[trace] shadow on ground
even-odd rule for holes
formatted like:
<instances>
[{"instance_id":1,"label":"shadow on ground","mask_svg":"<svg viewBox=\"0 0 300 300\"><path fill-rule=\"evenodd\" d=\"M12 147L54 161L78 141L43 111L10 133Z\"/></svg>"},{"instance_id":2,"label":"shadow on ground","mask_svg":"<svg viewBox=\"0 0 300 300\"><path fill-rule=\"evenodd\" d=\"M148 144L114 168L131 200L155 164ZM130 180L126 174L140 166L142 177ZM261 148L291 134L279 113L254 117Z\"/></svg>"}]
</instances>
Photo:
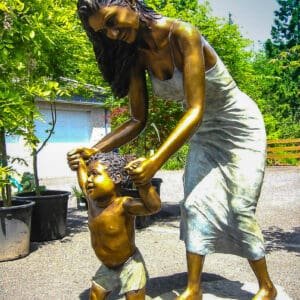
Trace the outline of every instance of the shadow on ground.
<instances>
[{"instance_id":1,"label":"shadow on ground","mask_svg":"<svg viewBox=\"0 0 300 300\"><path fill-rule=\"evenodd\" d=\"M147 216L145 221L140 220L142 219L137 219L137 220L136 224L138 229L141 229L147 227L152 224L155 223L167 224L168 226L172 227L171 221L179 221L180 219L180 208L179 204L169 203L163 203L163 206L161 210L157 213L153 215L149 216Z\"/></svg>"},{"instance_id":2,"label":"shadow on ground","mask_svg":"<svg viewBox=\"0 0 300 300\"><path fill-rule=\"evenodd\" d=\"M265 239L266 249L267 252L269 253L273 251L280 250L285 250L289 252L293 252L300 253L300 227L295 227L290 231L284 231L283 229L276 226L272 226L267 229L268 230L263 230L263 234Z\"/></svg>"},{"instance_id":3,"label":"shadow on ground","mask_svg":"<svg viewBox=\"0 0 300 300\"><path fill-rule=\"evenodd\" d=\"M61 241L62 243L66 243L71 241L72 237L76 234L83 232L87 232L88 231L87 218L87 211L82 211L75 208L69 208L68 211L66 234L66 235Z\"/></svg>"},{"instance_id":4,"label":"shadow on ground","mask_svg":"<svg viewBox=\"0 0 300 300\"><path fill-rule=\"evenodd\" d=\"M221 298L223 297L241 299L251 299L254 295L243 289L242 288L244 284L238 281L232 281L228 280L221 276L213 274L204 273L202 277L203 288L203 292L214 295ZM186 285L187 281L187 273L178 273L169 276L159 277L149 279L147 283L147 295L153 298L157 297L163 294L170 293L174 290L184 289ZM79 299L84 300L89 299L89 289L85 289L79 296ZM115 293L109 295L108 299L118 299L118 292L113 292Z\"/></svg>"},{"instance_id":5,"label":"shadow on ground","mask_svg":"<svg viewBox=\"0 0 300 300\"><path fill-rule=\"evenodd\" d=\"M77 209L73 208L72 208L68 210L67 227L67 236L69 235L73 235L77 233L84 232L88 231L87 222L88 217L87 216L87 211L81 211Z\"/></svg>"}]
</instances>

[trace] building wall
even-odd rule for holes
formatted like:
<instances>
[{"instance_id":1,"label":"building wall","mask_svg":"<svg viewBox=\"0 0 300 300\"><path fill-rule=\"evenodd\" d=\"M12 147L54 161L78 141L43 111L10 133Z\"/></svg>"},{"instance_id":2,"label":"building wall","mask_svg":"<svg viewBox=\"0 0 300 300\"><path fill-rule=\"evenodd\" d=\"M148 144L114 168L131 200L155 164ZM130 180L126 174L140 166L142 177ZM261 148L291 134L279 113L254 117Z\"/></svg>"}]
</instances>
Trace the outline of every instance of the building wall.
<instances>
[{"instance_id":1,"label":"building wall","mask_svg":"<svg viewBox=\"0 0 300 300\"><path fill-rule=\"evenodd\" d=\"M105 119L105 110L97 105L62 103L56 103L57 121L54 133L47 144L38 155L38 166L39 176L41 179L52 178L57 178L74 177L76 174L69 169L66 158L67 152L78 147L91 147L104 136L109 132L109 128L106 124ZM25 146L24 141L20 138L10 136L7 140L7 150L9 155L13 157L19 157L25 159L29 165L28 167L19 164L15 166L18 172L21 173L28 171L32 173L32 159L30 155L30 150ZM39 101L38 106L40 111L44 117L44 121L36 121L37 134L41 141L46 137L45 130L51 126L47 125L51 118L50 107L48 103Z\"/></svg>"}]
</instances>

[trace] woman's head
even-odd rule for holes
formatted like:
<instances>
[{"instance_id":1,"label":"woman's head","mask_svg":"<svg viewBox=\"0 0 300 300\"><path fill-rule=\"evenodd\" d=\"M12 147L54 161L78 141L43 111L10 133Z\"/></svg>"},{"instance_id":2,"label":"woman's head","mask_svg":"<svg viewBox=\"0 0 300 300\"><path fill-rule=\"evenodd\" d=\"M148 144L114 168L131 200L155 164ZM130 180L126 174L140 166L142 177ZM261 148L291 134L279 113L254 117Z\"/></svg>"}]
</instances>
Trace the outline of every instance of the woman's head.
<instances>
[{"instance_id":1,"label":"woman's head","mask_svg":"<svg viewBox=\"0 0 300 300\"><path fill-rule=\"evenodd\" d=\"M106 6L100 9L88 19L89 26L96 32L100 32L105 35L110 39L115 40L120 40L126 43L132 43L136 40L140 22L138 14L133 10L131 8L113 5L111 6Z\"/></svg>"},{"instance_id":2,"label":"woman's head","mask_svg":"<svg viewBox=\"0 0 300 300\"><path fill-rule=\"evenodd\" d=\"M139 33L140 27L147 31L147 25L151 19L158 19L160 16L145 5L142 1L128 0L78 0L78 14L90 39L93 44L96 57L100 70L104 78L110 85L115 95L122 98L128 94L129 84L131 69L136 60L139 43Z\"/></svg>"},{"instance_id":3,"label":"woman's head","mask_svg":"<svg viewBox=\"0 0 300 300\"><path fill-rule=\"evenodd\" d=\"M85 26L89 26L89 18L101 14L103 10L107 10L110 7L120 8L123 12L127 11L126 17L132 18L133 15L144 23L157 18L160 17L158 14L144 4L143 1L135 0L79 0L77 5L78 9L78 13L81 20Z\"/></svg>"}]
</instances>

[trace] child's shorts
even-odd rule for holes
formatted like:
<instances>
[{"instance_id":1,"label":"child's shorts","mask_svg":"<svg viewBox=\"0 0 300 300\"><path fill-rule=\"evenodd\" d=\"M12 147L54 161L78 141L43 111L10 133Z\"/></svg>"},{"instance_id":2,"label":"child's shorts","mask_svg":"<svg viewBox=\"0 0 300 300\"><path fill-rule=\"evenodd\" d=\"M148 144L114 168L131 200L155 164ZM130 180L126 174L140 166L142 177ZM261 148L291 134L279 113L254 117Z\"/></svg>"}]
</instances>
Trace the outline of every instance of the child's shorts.
<instances>
[{"instance_id":1,"label":"child's shorts","mask_svg":"<svg viewBox=\"0 0 300 300\"><path fill-rule=\"evenodd\" d=\"M144 261L138 249L136 251L124 264L117 268L112 269L107 267L103 265L99 268L92 280L107 291L111 291L120 288L120 295L124 294L131 291L136 291L141 289L145 287L148 276Z\"/></svg>"}]
</instances>

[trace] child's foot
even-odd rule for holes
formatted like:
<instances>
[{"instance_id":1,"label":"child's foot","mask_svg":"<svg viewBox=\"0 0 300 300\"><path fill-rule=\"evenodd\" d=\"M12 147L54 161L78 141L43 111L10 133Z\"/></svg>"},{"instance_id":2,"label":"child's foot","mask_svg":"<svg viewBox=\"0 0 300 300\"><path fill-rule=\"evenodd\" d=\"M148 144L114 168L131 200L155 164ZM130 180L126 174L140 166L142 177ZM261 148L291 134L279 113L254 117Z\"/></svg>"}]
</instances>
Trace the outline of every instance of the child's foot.
<instances>
[{"instance_id":1,"label":"child's foot","mask_svg":"<svg viewBox=\"0 0 300 300\"><path fill-rule=\"evenodd\" d=\"M176 300L202 300L202 291L201 289L197 291L193 291L189 289L186 289L183 293L176 298Z\"/></svg>"},{"instance_id":2,"label":"child's foot","mask_svg":"<svg viewBox=\"0 0 300 300\"><path fill-rule=\"evenodd\" d=\"M277 293L277 291L274 285L267 287L262 287L254 297L253 300L272 300L276 299Z\"/></svg>"}]
</instances>

